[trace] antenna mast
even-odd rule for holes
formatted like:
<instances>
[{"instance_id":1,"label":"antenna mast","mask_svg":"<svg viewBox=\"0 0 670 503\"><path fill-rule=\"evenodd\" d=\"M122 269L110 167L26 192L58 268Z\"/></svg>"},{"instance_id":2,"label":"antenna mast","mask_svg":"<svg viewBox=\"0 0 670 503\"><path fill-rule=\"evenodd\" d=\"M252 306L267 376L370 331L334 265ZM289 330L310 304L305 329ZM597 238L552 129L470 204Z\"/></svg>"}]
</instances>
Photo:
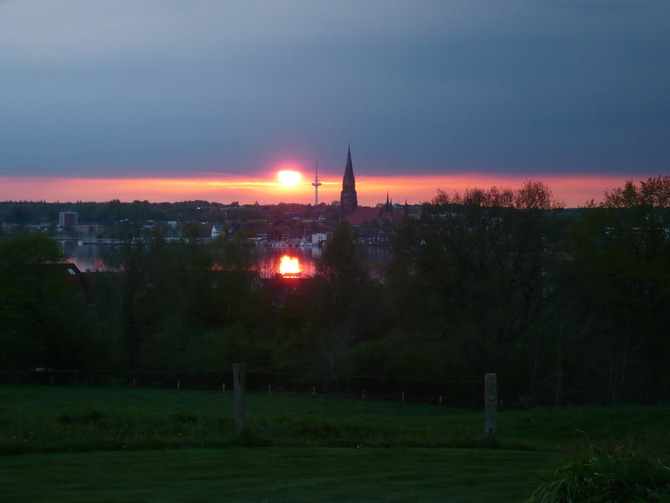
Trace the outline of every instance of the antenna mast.
<instances>
[{"instance_id":1,"label":"antenna mast","mask_svg":"<svg viewBox=\"0 0 670 503\"><path fill-rule=\"evenodd\" d=\"M318 172L318 161L316 161L315 174L314 180L311 185L315 187L315 206L318 206L318 187L322 185L323 184L319 181Z\"/></svg>"}]
</instances>

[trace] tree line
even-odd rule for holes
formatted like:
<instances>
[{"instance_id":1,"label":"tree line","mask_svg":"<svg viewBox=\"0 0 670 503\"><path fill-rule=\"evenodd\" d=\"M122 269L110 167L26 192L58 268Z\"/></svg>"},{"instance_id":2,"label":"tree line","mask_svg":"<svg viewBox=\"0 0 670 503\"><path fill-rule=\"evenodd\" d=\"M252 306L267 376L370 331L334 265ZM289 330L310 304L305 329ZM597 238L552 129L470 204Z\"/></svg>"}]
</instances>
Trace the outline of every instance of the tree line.
<instances>
[{"instance_id":1,"label":"tree line","mask_svg":"<svg viewBox=\"0 0 670 503\"><path fill-rule=\"evenodd\" d=\"M188 222L209 222L220 223L226 221L250 222L255 220L274 222L284 219L289 214L304 218L310 218L323 215L334 219L338 213L337 208L333 208L323 203L317 206L301 204L282 203L270 205L248 204L241 205L237 201L226 205L220 203L197 200L191 201L154 203L147 201L122 202L116 199L106 202L86 202L82 201L63 203L31 202L27 201L0 201L0 221L8 224L27 225L50 224L55 226L58 222L60 212L69 211L77 212L80 224L116 225L120 222L154 221L161 222L173 221Z\"/></svg>"},{"instance_id":2,"label":"tree line","mask_svg":"<svg viewBox=\"0 0 670 503\"><path fill-rule=\"evenodd\" d=\"M505 384L504 400L523 404L612 403L623 401L668 402L670 376L670 177L662 176L605 193L604 202L575 210L564 210L553 199L550 189L540 182L527 182L518 191L496 187L449 194L440 190L432 201L423 205L420 218L407 218L395 231L392 260L379 275L371 275L360 254L353 229L343 222L334 230L317 265L317 275L291 284L274 279L262 283L254 272L255 256L242 238L221 238L211 243L167 243L157 229L152 239L137 240L134 226L128 224L114 272L85 274L78 280L65 281L58 244L40 233L14 236L0 240L0 369L8 371L36 368L106 370L200 370L229 368L233 362L244 361L250 371L282 374L287 385L296 386L318 379L321 386L334 390L356 389L361 377L372 378L381 389L403 378L419 394L450 383L480 380L485 372L495 372Z\"/></svg>"}]
</instances>

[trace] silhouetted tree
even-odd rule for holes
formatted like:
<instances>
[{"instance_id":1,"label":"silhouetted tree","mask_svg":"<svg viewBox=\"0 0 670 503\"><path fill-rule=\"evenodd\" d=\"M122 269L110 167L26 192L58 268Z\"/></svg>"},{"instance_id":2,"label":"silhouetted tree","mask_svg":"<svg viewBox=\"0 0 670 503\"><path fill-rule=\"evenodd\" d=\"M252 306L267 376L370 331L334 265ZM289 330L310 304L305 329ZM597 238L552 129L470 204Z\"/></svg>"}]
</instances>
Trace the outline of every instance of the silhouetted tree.
<instances>
[{"instance_id":1,"label":"silhouetted tree","mask_svg":"<svg viewBox=\"0 0 670 503\"><path fill-rule=\"evenodd\" d=\"M87 316L84 287L80 282L80 275L71 267L60 263L62 256L57 242L41 234L26 234L12 237L0 242L0 365L6 368L24 369L38 367L65 368L82 364Z\"/></svg>"},{"instance_id":2,"label":"silhouetted tree","mask_svg":"<svg viewBox=\"0 0 670 503\"><path fill-rule=\"evenodd\" d=\"M398 312L410 310L409 314L401 313L408 325L418 319L424 333L451 341L453 352L450 359L468 360L475 375L507 369L520 375L524 370L517 365L510 367L511 357L525 347L541 312L546 307L548 291L544 274L547 265L546 238L552 215L546 208L551 196L542 184L527 184L518 192L497 187L490 190L470 189L463 194L448 195L441 190L432 203L423 206L421 220L408 224L398 233L391 283L395 288L404 290L403 303L397 307ZM527 369L530 360L525 358Z\"/></svg>"},{"instance_id":3,"label":"silhouetted tree","mask_svg":"<svg viewBox=\"0 0 670 503\"><path fill-rule=\"evenodd\" d=\"M581 364L571 370L573 384L579 381L590 383L590 389L581 390L580 399L591 400L607 397L607 402L615 402L626 396L644 396L648 399L669 398L670 376L670 315L667 308L670 297L670 177L658 177L636 185L631 182L606 194L602 205L583 209L575 220L570 239L564 249L570 260L565 260L560 270L560 289L566 308L561 314L562 319L573 327L571 345L580 349L575 359Z\"/></svg>"}]
</instances>

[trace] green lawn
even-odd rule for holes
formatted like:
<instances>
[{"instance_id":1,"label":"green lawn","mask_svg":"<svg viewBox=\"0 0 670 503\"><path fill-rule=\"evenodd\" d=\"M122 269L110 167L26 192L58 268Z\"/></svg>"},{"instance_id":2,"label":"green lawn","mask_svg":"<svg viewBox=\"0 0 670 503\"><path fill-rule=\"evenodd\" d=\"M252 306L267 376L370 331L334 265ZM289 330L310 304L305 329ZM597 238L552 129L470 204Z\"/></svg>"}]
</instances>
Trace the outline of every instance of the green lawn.
<instances>
[{"instance_id":1,"label":"green lawn","mask_svg":"<svg viewBox=\"0 0 670 503\"><path fill-rule=\"evenodd\" d=\"M144 389L0 385L0 501L70 501L250 501L254 502L305 501L463 501L522 501L536 483L538 474L576 446L589 444L630 446L654 456L670 453L670 408L666 406L569 407L500 412L497 449L488 449L483 434L483 412L427 405L312 396L250 394L247 398L248 434L239 440L234 433L232 393Z\"/></svg>"},{"instance_id":2,"label":"green lawn","mask_svg":"<svg viewBox=\"0 0 670 503\"><path fill-rule=\"evenodd\" d=\"M2 502L168 502L172 501L205 502L219 501L244 502L480 502L484 501L519 502L526 496L534 473L548 462L548 453L462 449L378 448L254 448L233 447L224 449L38 454L1 457Z\"/></svg>"},{"instance_id":3,"label":"green lawn","mask_svg":"<svg viewBox=\"0 0 670 503\"><path fill-rule=\"evenodd\" d=\"M0 453L13 453L197 447L223 447L240 444L234 434L232 393L143 389L10 385L0 385ZM250 394L247 398L247 414L250 433L244 441L246 445L264 446L421 447L485 447L482 412L429 405L311 396ZM664 454L670 451L670 406L622 406L613 407L593 406L502 411L499 415L499 447L503 449L524 450L565 451L580 443L619 443Z\"/></svg>"}]
</instances>

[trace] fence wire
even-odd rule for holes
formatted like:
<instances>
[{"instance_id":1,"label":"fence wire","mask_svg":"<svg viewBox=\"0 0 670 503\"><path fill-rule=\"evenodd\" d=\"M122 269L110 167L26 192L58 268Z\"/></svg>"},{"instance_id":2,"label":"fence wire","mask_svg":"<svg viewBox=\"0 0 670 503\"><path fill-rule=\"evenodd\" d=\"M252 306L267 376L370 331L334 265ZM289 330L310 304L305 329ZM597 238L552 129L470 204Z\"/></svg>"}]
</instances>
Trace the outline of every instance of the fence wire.
<instances>
[{"instance_id":1,"label":"fence wire","mask_svg":"<svg viewBox=\"0 0 670 503\"><path fill-rule=\"evenodd\" d=\"M353 399L395 401L451 407L483 409L484 380L430 380L411 378L362 375L327 375L280 372L246 371L246 387L248 392L252 393L324 396ZM128 371L100 370L68 370L34 369L0 372L0 381L7 383L70 386L104 386L134 388L147 388L223 392L233 392L233 369ZM527 386L499 381L500 406L507 408L524 408L531 405L531 392L538 392Z\"/></svg>"}]
</instances>

